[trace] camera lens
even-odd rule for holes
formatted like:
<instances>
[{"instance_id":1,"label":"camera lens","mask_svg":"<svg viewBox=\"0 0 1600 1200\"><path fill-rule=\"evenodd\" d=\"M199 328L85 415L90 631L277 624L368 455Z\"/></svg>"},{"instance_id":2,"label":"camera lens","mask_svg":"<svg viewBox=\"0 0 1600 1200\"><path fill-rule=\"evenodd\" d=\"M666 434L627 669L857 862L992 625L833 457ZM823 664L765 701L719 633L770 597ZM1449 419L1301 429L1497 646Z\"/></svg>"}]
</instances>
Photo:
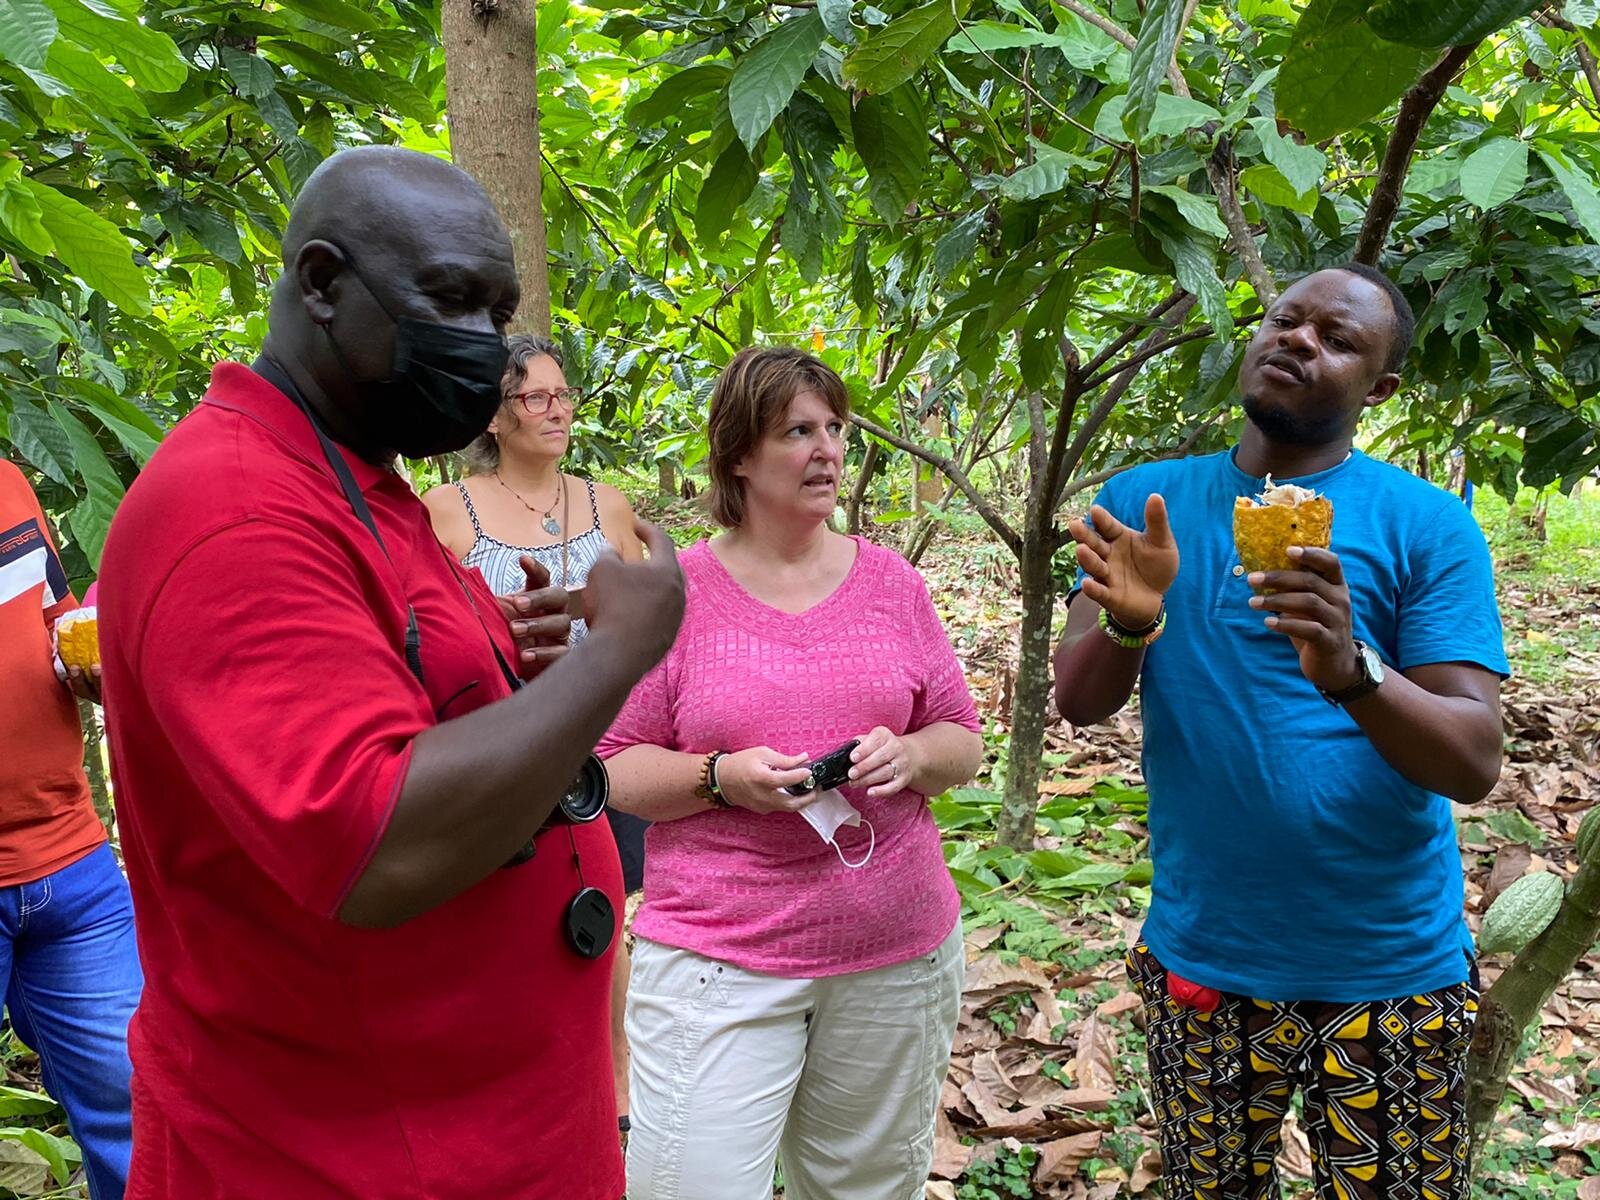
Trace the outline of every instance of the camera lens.
<instances>
[{"instance_id":1,"label":"camera lens","mask_svg":"<svg viewBox=\"0 0 1600 1200\"><path fill-rule=\"evenodd\" d=\"M597 757L591 755L585 762L579 774L569 786L558 806L561 817L573 823L585 823L595 820L604 812L609 794L608 777L603 764Z\"/></svg>"}]
</instances>

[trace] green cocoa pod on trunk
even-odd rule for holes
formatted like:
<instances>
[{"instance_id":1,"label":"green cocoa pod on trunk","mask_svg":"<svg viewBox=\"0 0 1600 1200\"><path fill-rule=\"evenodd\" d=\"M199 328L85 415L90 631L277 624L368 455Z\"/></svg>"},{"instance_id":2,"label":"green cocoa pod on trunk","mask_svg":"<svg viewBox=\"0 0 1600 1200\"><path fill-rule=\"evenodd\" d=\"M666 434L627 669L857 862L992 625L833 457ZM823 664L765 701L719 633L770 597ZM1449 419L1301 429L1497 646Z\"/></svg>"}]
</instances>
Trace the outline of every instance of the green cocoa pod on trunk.
<instances>
[{"instance_id":1,"label":"green cocoa pod on trunk","mask_svg":"<svg viewBox=\"0 0 1600 1200\"><path fill-rule=\"evenodd\" d=\"M1580 824L1575 843L1578 863L1586 862L1593 855L1597 841L1600 841L1600 803L1596 803L1588 812Z\"/></svg>"},{"instance_id":2,"label":"green cocoa pod on trunk","mask_svg":"<svg viewBox=\"0 0 1600 1200\"><path fill-rule=\"evenodd\" d=\"M1484 917L1477 940L1480 955L1521 951L1554 920L1560 908L1564 892L1563 881L1557 876L1547 872L1539 872L1518 878L1497 897Z\"/></svg>"}]
</instances>

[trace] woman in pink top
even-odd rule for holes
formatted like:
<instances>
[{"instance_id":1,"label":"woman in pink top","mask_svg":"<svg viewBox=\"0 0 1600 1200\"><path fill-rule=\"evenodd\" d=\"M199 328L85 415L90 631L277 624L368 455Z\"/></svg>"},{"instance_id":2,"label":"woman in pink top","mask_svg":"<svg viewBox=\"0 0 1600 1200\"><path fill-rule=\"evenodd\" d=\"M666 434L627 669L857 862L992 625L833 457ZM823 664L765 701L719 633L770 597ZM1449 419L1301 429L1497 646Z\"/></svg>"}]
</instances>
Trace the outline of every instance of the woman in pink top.
<instances>
[{"instance_id":1,"label":"woman in pink top","mask_svg":"<svg viewBox=\"0 0 1600 1200\"><path fill-rule=\"evenodd\" d=\"M744 350L725 369L712 396L709 428L713 515L727 531L682 553L688 608L675 648L638 686L598 752L609 760L613 805L652 820L626 1024L632 1050L629 1200L768 1200L780 1150L788 1200L908 1200L922 1195L932 1157L934 1117L958 1014L964 965L956 896L925 799L971 778L982 757L977 717L962 674L920 575L897 554L827 528L838 498L849 400L838 374L798 350ZM851 740L849 778L836 789L785 792L810 780L809 764Z\"/></svg>"}]
</instances>

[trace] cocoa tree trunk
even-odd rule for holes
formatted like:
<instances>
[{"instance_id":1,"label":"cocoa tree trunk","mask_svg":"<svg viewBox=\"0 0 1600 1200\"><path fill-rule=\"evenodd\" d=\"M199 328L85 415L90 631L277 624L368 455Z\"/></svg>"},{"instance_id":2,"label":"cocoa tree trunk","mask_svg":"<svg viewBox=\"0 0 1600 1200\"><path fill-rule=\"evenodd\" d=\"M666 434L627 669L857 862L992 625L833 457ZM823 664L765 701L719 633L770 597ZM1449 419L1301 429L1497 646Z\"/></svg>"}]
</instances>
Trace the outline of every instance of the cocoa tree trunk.
<instances>
[{"instance_id":1,"label":"cocoa tree trunk","mask_svg":"<svg viewBox=\"0 0 1600 1200\"><path fill-rule=\"evenodd\" d=\"M77 700L84 743L84 768L95 810L110 837L114 828L114 814L102 755L103 735L95 705L85 700Z\"/></svg>"},{"instance_id":2,"label":"cocoa tree trunk","mask_svg":"<svg viewBox=\"0 0 1600 1200\"><path fill-rule=\"evenodd\" d=\"M1468 1116L1476 1143L1480 1144L1503 1098L1509 1073L1515 1064L1525 1030L1537 1019L1546 1001L1600 937L1600 838L1569 884L1558 915L1540 936L1518 953L1509 967L1482 996L1468 1062Z\"/></svg>"},{"instance_id":3,"label":"cocoa tree trunk","mask_svg":"<svg viewBox=\"0 0 1600 1200\"><path fill-rule=\"evenodd\" d=\"M513 329L549 335L551 322L546 233L542 204L537 95L537 33L535 0L443 0L442 29L445 50L448 115L453 160L481 183L495 204L511 236L523 295Z\"/></svg>"},{"instance_id":4,"label":"cocoa tree trunk","mask_svg":"<svg viewBox=\"0 0 1600 1200\"><path fill-rule=\"evenodd\" d=\"M862 462L848 500L846 509L847 519L847 532L853 535L861 533L861 514L864 498L868 488L880 454L880 446L879 442L868 440Z\"/></svg>"},{"instance_id":5,"label":"cocoa tree trunk","mask_svg":"<svg viewBox=\"0 0 1600 1200\"><path fill-rule=\"evenodd\" d=\"M1034 531L1031 521L1020 560L1022 578L1021 595L1023 606L1019 654L1011 716L1011 734L1001 809L997 823L997 842L1022 851L1033 849L1044 736L1051 696L1051 637L1054 608L1054 591L1049 543L1044 530Z\"/></svg>"},{"instance_id":6,"label":"cocoa tree trunk","mask_svg":"<svg viewBox=\"0 0 1600 1200\"><path fill-rule=\"evenodd\" d=\"M677 498L679 487L675 467L669 459L664 458L657 461L658 487L658 494L663 497Z\"/></svg>"}]
</instances>

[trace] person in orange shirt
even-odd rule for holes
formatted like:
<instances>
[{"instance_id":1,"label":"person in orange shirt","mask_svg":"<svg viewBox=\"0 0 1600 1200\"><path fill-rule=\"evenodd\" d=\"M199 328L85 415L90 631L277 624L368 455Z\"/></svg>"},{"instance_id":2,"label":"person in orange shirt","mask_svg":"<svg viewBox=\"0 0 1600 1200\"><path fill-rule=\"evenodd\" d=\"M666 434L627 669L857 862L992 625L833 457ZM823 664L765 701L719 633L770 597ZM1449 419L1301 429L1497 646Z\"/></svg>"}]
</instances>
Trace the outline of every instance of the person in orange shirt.
<instances>
[{"instance_id":1,"label":"person in orange shirt","mask_svg":"<svg viewBox=\"0 0 1600 1200\"><path fill-rule=\"evenodd\" d=\"M53 635L56 620L77 608L36 496L19 468L0 458L0 693L7 699L0 707L0 986L13 1028L41 1058L45 1087L66 1109L70 1131L83 1150L85 1171L92 1200L122 1200L131 1145L127 1028L142 988L128 888L93 806L83 767L82 732L75 700L54 668ZM98 699L98 679L75 670L71 685L88 699Z\"/></svg>"}]
</instances>

